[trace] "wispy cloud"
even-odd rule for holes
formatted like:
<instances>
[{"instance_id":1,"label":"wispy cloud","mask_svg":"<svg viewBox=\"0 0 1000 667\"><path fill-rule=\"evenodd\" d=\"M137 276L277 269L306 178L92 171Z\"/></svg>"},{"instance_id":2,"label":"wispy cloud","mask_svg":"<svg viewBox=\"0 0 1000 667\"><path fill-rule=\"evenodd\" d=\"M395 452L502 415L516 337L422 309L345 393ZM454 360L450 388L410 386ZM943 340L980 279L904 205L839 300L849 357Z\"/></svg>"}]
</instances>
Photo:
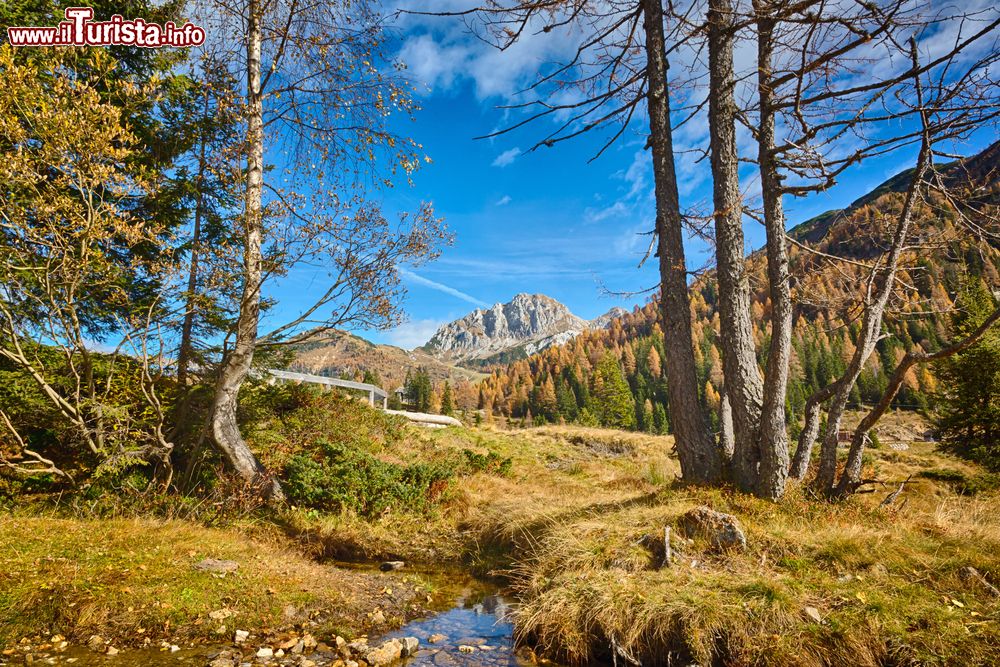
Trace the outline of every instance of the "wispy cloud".
<instances>
[{"instance_id":1,"label":"wispy cloud","mask_svg":"<svg viewBox=\"0 0 1000 667\"><path fill-rule=\"evenodd\" d=\"M619 200L609 206L601 208L588 207L584 213L585 220L590 223L598 223L609 219L624 218L631 214L631 207L623 201Z\"/></svg>"},{"instance_id":2,"label":"wispy cloud","mask_svg":"<svg viewBox=\"0 0 1000 667\"><path fill-rule=\"evenodd\" d=\"M514 162L517 157L521 154L521 148L516 147L500 153L492 163L492 166L504 168Z\"/></svg>"},{"instance_id":3,"label":"wispy cloud","mask_svg":"<svg viewBox=\"0 0 1000 667\"><path fill-rule=\"evenodd\" d=\"M485 302L461 291L447 285L426 278L406 269L400 269L400 274L406 279L410 281L455 297L472 304L482 307L489 306Z\"/></svg>"},{"instance_id":4,"label":"wispy cloud","mask_svg":"<svg viewBox=\"0 0 1000 667\"><path fill-rule=\"evenodd\" d=\"M432 336L445 321L430 319L420 319L406 322L394 328L386 333L386 340L391 344L409 350L422 345L429 341Z\"/></svg>"},{"instance_id":5,"label":"wispy cloud","mask_svg":"<svg viewBox=\"0 0 1000 667\"><path fill-rule=\"evenodd\" d=\"M510 203L512 199L509 195L505 195L495 202L495 206L504 206Z\"/></svg>"}]
</instances>

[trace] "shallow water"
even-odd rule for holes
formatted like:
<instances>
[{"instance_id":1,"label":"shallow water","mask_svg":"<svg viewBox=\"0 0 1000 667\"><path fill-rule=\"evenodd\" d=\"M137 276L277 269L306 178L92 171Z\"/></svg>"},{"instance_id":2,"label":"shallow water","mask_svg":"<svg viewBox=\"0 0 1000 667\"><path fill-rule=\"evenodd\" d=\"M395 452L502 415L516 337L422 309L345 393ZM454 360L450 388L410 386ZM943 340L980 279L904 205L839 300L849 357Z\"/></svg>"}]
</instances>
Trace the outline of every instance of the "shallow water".
<instances>
[{"instance_id":1,"label":"shallow water","mask_svg":"<svg viewBox=\"0 0 1000 667\"><path fill-rule=\"evenodd\" d=\"M419 574L433 583L436 589L434 606L442 610L423 619L414 620L398 630L370 639L370 645L375 646L390 638L417 637L420 641L420 649L416 655L397 664L407 667L522 667L531 663L517 657L514 649L513 626L507 619L509 604L502 598L500 586L495 583L479 580L459 571L420 571ZM151 649L123 650L116 656L106 656L78 646L71 646L61 652L50 649L32 651L32 665L73 665L77 667L163 667L181 665L203 667L219 650L231 648L231 644L200 646L173 652ZM19 653L11 656L0 656L0 665L25 665L25 654ZM445 635L443 639L431 645L428 640L433 635ZM459 646L472 647L472 652L463 652ZM262 664L247 658L254 665Z\"/></svg>"},{"instance_id":2,"label":"shallow water","mask_svg":"<svg viewBox=\"0 0 1000 667\"><path fill-rule=\"evenodd\" d=\"M470 666L497 667L516 667L532 664L516 656L513 638L513 626L508 619L510 607L501 595L498 587L491 583L469 579L462 588L452 608L425 619L416 620L378 640L412 636L420 639L420 648L417 654L403 663L410 667L426 666L443 667ZM432 644L428 640L432 635L444 635L444 639ZM472 652L463 652L459 647L473 648Z\"/></svg>"}]
</instances>

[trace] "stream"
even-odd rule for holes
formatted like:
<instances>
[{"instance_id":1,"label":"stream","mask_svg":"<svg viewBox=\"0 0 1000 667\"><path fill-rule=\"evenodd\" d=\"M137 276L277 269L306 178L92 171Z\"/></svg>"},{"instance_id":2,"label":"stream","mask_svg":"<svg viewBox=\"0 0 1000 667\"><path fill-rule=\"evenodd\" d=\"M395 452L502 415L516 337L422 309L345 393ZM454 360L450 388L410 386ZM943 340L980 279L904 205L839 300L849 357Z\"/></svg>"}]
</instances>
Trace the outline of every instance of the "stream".
<instances>
[{"instance_id":1,"label":"stream","mask_svg":"<svg viewBox=\"0 0 1000 667\"><path fill-rule=\"evenodd\" d=\"M415 637L421 642L416 654L397 663L401 667L523 667L533 663L519 657L515 651L513 637L513 625L505 619L510 608L498 584L478 579L460 571L419 571L421 575L437 584L441 611L410 622L397 630L370 639L370 646L376 646L392 638ZM207 645L170 652L154 648L125 650L114 656L99 654L81 646L70 646L61 651L41 650L31 655L30 662L21 655L0 657L0 665L73 665L79 667L160 667L180 665L203 667L222 650L232 649L232 644ZM243 658L242 665L262 665L251 656ZM325 667L330 663L308 656L316 661L316 667ZM299 664L297 658L288 664ZM269 664L282 664L275 660Z\"/></svg>"},{"instance_id":2,"label":"stream","mask_svg":"<svg viewBox=\"0 0 1000 667\"><path fill-rule=\"evenodd\" d=\"M380 639L388 639L412 636L421 640L417 654L403 663L408 666L461 667L518 667L532 663L518 657L515 651L513 637L513 626L506 618L510 608L496 585L469 578L458 595L452 608L424 619L415 620Z\"/></svg>"}]
</instances>

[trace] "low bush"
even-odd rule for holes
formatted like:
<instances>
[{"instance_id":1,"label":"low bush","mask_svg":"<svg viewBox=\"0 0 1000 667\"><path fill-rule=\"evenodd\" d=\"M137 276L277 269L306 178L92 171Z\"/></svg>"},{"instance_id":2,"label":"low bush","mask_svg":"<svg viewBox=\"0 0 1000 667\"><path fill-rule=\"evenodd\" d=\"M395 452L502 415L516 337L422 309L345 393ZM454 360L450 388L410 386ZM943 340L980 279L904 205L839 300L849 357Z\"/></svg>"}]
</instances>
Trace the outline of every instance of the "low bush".
<instances>
[{"instance_id":1,"label":"low bush","mask_svg":"<svg viewBox=\"0 0 1000 667\"><path fill-rule=\"evenodd\" d=\"M960 495L974 496L983 493L1000 489L1000 474L987 472L969 475L959 470L940 468L918 471L917 476L926 479L942 482L948 484L954 492Z\"/></svg>"},{"instance_id":2,"label":"low bush","mask_svg":"<svg viewBox=\"0 0 1000 667\"><path fill-rule=\"evenodd\" d=\"M494 474L505 475L509 474L512 466L512 459L503 457L494 451L490 451L485 455L477 453L469 449L463 450L467 467L470 472L484 472Z\"/></svg>"},{"instance_id":3,"label":"low bush","mask_svg":"<svg viewBox=\"0 0 1000 667\"><path fill-rule=\"evenodd\" d=\"M326 511L338 511L349 510L366 517L376 516L395 507L417 512L426 511L448 484L455 473L455 467L445 462L402 465L384 461L369 453L350 448L338 443L325 442L320 444L320 455L295 454L285 467L285 486L289 499L294 503Z\"/></svg>"}]
</instances>

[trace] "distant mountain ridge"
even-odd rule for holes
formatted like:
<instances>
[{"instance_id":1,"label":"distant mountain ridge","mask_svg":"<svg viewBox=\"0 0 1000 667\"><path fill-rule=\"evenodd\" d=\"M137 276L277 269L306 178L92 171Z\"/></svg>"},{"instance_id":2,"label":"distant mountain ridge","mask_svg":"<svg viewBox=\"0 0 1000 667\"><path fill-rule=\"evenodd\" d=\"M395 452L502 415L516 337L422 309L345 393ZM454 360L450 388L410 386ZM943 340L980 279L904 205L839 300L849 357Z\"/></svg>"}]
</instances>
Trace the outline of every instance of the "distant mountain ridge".
<instances>
[{"instance_id":1,"label":"distant mountain ridge","mask_svg":"<svg viewBox=\"0 0 1000 667\"><path fill-rule=\"evenodd\" d=\"M439 328L428 342L417 349L440 360L472 367L483 367L524 357L567 342L586 330L604 328L615 318L627 311L617 307L592 321L585 320L575 315L562 303L546 295L519 293L506 303L498 303L489 308L475 310L463 317Z\"/></svg>"},{"instance_id":2,"label":"distant mountain ridge","mask_svg":"<svg viewBox=\"0 0 1000 667\"><path fill-rule=\"evenodd\" d=\"M434 382L471 383L485 377L482 371L493 366L505 364L570 341L584 331L607 328L614 319L628 313L618 306L591 321L576 316L563 304L545 295L521 293L515 296L509 302L474 311L463 317L439 328L427 343L409 351L392 345L379 345L345 332L331 332L295 346L291 370L329 376L348 376L360 379L366 372L374 374L386 389L392 390L401 385L407 372L420 368L426 371Z\"/></svg>"},{"instance_id":3,"label":"distant mountain ridge","mask_svg":"<svg viewBox=\"0 0 1000 667\"><path fill-rule=\"evenodd\" d=\"M829 210L799 224L788 230L788 235L797 241L809 244L819 244L839 222L846 221L852 213L874 202L887 193L904 193L912 181L914 169L910 168L894 175L869 192L863 195L844 208ZM1000 163L1000 141L997 141L979 153L950 163L936 165L936 169L950 188L959 182L965 181L981 186L994 183L998 180L997 170ZM985 203L996 203L997 197L995 189L986 188L981 192L971 192L966 202L969 206Z\"/></svg>"},{"instance_id":4,"label":"distant mountain ridge","mask_svg":"<svg viewBox=\"0 0 1000 667\"><path fill-rule=\"evenodd\" d=\"M361 379L365 372L373 374L385 389L392 391L401 386L408 370L423 368L434 382L450 381L454 383L460 381L474 382L483 377L481 373L442 362L419 350L408 351L392 345L378 345L362 338L345 332L332 332L295 346L293 362L289 366L290 370L333 377L346 376Z\"/></svg>"}]
</instances>

